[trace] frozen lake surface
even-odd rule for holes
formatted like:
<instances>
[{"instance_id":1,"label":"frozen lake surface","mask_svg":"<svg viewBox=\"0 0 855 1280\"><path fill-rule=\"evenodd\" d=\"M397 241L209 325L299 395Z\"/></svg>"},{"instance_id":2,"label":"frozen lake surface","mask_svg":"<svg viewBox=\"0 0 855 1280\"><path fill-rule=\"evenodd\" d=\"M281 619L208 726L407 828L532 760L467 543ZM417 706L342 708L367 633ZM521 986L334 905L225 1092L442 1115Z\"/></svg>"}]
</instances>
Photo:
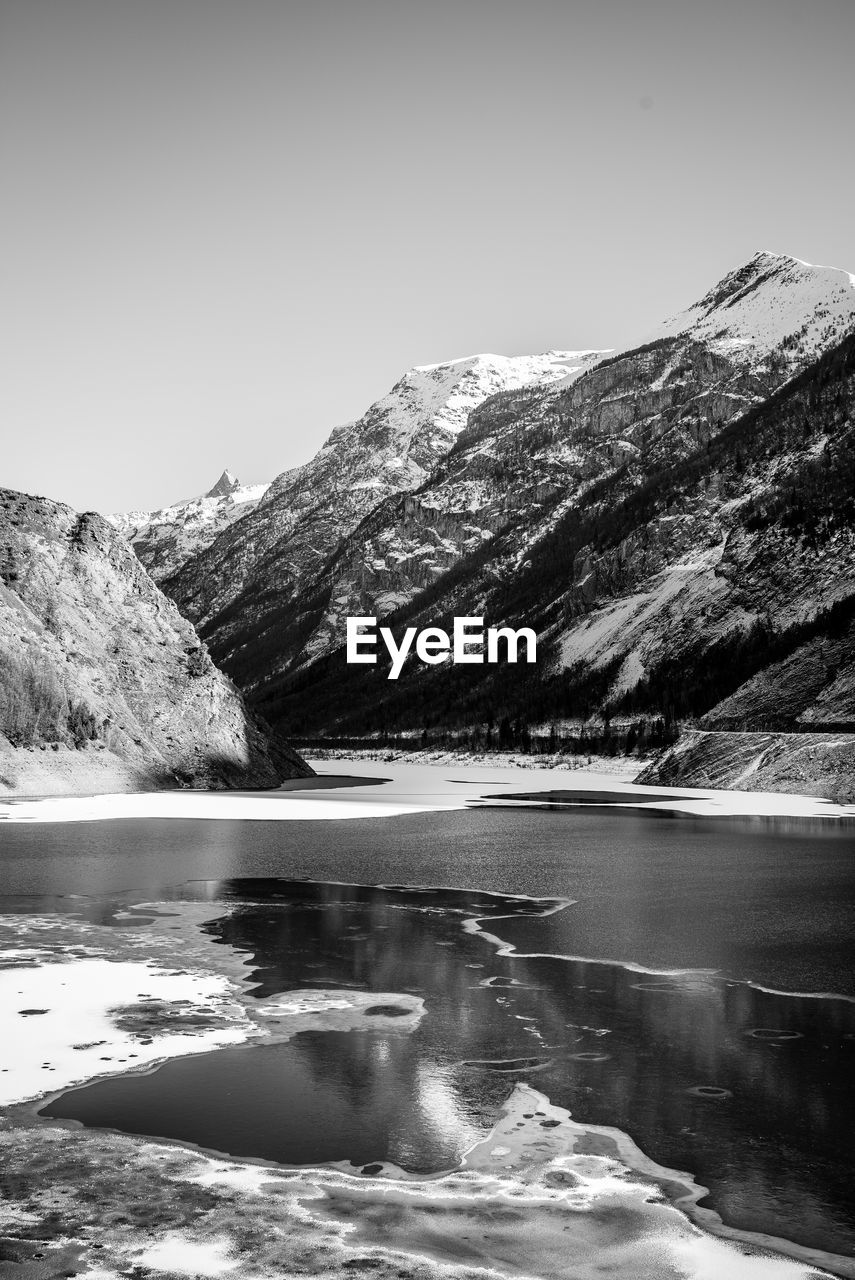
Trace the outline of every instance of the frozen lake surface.
<instances>
[{"instance_id":1,"label":"frozen lake surface","mask_svg":"<svg viewBox=\"0 0 855 1280\"><path fill-rule=\"evenodd\" d=\"M192 929L241 976L248 1004L263 1009L296 991L359 996L361 1016L344 1026L313 1023L274 1043L228 1043L166 1062L144 1074L120 1074L59 1093L43 1112L92 1127L176 1140L239 1158L426 1176L457 1167L473 1144L483 1140L520 1083L531 1086L580 1123L620 1130L658 1165L689 1172L729 1227L841 1256L855 1248L851 1081L855 1064L855 877L852 826L827 820L702 817L626 809L437 806L345 821L126 817L105 821L11 822L0 827L6 918L56 918L143 940L152 923L139 904L158 902L157 913L194 911ZM452 769L436 795L455 794Z\"/></svg>"}]
</instances>

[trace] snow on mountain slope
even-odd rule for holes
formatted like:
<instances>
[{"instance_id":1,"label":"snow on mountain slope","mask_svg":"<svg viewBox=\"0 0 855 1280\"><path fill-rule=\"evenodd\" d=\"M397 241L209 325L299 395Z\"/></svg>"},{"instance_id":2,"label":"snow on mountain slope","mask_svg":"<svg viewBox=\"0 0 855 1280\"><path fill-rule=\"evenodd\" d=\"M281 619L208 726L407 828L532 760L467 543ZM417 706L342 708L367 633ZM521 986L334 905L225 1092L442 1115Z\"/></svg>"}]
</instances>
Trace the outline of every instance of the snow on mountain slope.
<instances>
[{"instance_id":1,"label":"snow on mountain slope","mask_svg":"<svg viewBox=\"0 0 855 1280\"><path fill-rule=\"evenodd\" d=\"M789 352L792 362L809 360L850 331L855 321L855 275L839 269L812 265L790 256L762 251L723 279L698 302L665 321L649 335L651 340L687 334L732 357L755 361L776 351Z\"/></svg>"},{"instance_id":2,"label":"snow on mountain slope","mask_svg":"<svg viewBox=\"0 0 855 1280\"><path fill-rule=\"evenodd\" d=\"M253 510L268 489L268 484L244 486L226 469L211 489L202 496L180 502L156 511L137 511L110 514L105 517L132 545L154 579L160 581L172 574L190 557L212 542L215 537L236 520Z\"/></svg>"},{"instance_id":3,"label":"snow on mountain slope","mask_svg":"<svg viewBox=\"0 0 855 1280\"><path fill-rule=\"evenodd\" d=\"M346 467L352 487L398 492L418 486L465 426L472 410L492 395L505 390L566 379L579 373L602 353L592 351L574 352L551 351L535 356L510 357L482 354L437 364L414 367L405 374L386 395L371 405L362 417L334 429L323 448L306 466L284 473L273 482L266 502L297 485L304 489L307 479L327 474L331 460L337 473L343 453L347 453Z\"/></svg>"},{"instance_id":4,"label":"snow on mountain slope","mask_svg":"<svg viewBox=\"0 0 855 1280\"><path fill-rule=\"evenodd\" d=\"M218 537L210 547L194 557L169 580L167 589L185 614L200 625L231 611L215 625L224 642L233 625L260 625L268 609L278 611L290 600L304 594L308 578L319 571L353 529L383 500L421 486L454 444L475 408L494 394L535 384L542 386L581 372L598 358L598 353L550 351L536 356L510 357L487 354L412 369L358 419L335 428L321 450L308 463L279 475L251 515Z\"/></svg>"}]
</instances>

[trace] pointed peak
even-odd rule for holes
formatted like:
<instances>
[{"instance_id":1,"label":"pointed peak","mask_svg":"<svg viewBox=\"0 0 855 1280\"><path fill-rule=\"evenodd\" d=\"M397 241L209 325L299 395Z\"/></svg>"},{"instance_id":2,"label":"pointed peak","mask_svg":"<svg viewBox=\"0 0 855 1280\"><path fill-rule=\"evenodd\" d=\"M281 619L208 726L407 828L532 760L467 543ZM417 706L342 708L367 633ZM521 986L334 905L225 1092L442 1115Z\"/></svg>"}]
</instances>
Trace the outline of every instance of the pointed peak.
<instances>
[{"instance_id":1,"label":"pointed peak","mask_svg":"<svg viewBox=\"0 0 855 1280\"><path fill-rule=\"evenodd\" d=\"M756 288L760 282L778 276L788 268L800 265L797 260L787 256L766 251L758 251L752 257L730 272L717 282L699 302L698 307L716 307L743 293L747 289Z\"/></svg>"},{"instance_id":2,"label":"pointed peak","mask_svg":"<svg viewBox=\"0 0 855 1280\"><path fill-rule=\"evenodd\" d=\"M806 266L812 265L789 254L781 253L764 249L755 252L749 262L757 264L762 263L779 265L792 264L798 264Z\"/></svg>"},{"instance_id":3,"label":"pointed peak","mask_svg":"<svg viewBox=\"0 0 855 1280\"><path fill-rule=\"evenodd\" d=\"M794 367L816 357L832 342L855 330L855 277L844 270L812 264L790 255L761 250L728 274L696 303L668 319L648 336L647 341L689 334L694 340L710 342L733 358L738 353L743 361L762 359L773 352L783 353Z\"/></svg>"},{"instance_id":4,"label":"pointed peak","mask_svg":"<svg viewBox=\"0 0 855 1280\"><path fill-rule=\"evenodd\" d=\"M240 486L239 480L227 469L223 471L216 484L203 496L208 497L222 497L227 496L236 491Z\"/></svg>"},{"instance_id":5,"label":"pointed peak","mask_svg":"<svg viewBox=\"0 0 855 1280\"><path fill-rule=\"evenodd\" d=\"M723 277L698 303L698 307L720 305L734 297L738 297L766 282L774 287L797 288L809 291L840 288L852 284L853 277L844 271L807 262L792 255L765 250L760 250L738 267Z\"/></svg>"}]
</instances>

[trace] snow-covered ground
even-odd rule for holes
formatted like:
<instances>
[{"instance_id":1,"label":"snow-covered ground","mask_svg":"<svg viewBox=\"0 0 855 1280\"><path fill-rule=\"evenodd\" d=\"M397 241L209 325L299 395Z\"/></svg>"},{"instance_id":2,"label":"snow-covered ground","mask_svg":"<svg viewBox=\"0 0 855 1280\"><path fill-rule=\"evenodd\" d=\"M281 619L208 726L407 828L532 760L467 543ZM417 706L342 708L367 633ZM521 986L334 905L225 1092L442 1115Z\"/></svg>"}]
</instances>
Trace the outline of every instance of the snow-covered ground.
<instances>
[{"instance_id":1,"label":"snow-covered ground","mask_svg":"<svg viewBox=\"0 0 855 1280\"><path fill-rule=\"evenodd\" d=\"M242 956L213 942L200 927L211 914L207 903L171 903L138 929L96 924L63 914L0 915L0 1108L26 1102L92 1079L137 1072L168 1060L253 1040L272 1045L304 1031L394 1028L396 1033L412 1031L426 1012L423 998L412 993L310 988L292 990L261 999L250 991ZM385 1004L395 1007L394 1017L384 1018L376 1008ZM131 911L124 918L133 924Z\"/></svg>"},{"instance_id":2,"label":"snow-covered ground","mask_svg":"<svg viewBox=\"0 0 855 1280\"><path fill-rule=\"evenodd\" d=\"M145 961L116 961L94 956L30 967L13 967L0 971L0 1027L5 1027L0 1084L0 1105L9 1105L100 1076L121 1073L175 1056L200 1052L246 1040L249 1023L240 1007L228 998L228 981L219 975L165 970ZM202 1010L209 1016L214 1013L221 1024L205 1029L193 1026L189 1035L182 1027L174 1033L146 1039L119 1026L114 1015L118 1006L140 1005L143 1001L163 1003L177 1009ZM3 954L3 961L27 958L20 952Z\"/></svg>"},{"instance_id":3,"label":"snow-covered ground","mask_svg":"<svg viewBox=\"0 0 855 1280\"><path fill-rule=\"evenodd\" d=\"M462 1280L485 1275L537 1275L549 1280L564 1278L569 1248L579 1280L592 1280L606 1271L658 1280L807 1280L807 1276L851 1275L846 1259L724 1226L716 1212L700 1205L707 1191L686 1174L655 1164L621 1130L583 1123L526 1083L518 1083L489 1132L474 1126L460 1168L424 1179L383 1160L367 1180L350 1162L295 1170L237 1158L223 1160L184 1146L52 1122L18 1128L15 1116L0 1123L0 1150L12 1190L4 1206L4 1224L35 1226L60 1206L93 1277L112 1280L131 1264L163 1275L216 1276L230 1271L257 1280L282 1272L283 1250L289 1274L348 1275L370 1255L396 1262L395 1274L414 1280L441 1270L434 1253ZM67 917L15 917L0 977L0 1014L6 1033L0 1040L0 1107L29 1102L80 1082L139 1070L181 1054L203 1052L261 1035L268 1044L305 1030L338 1032L365 1025L366 1007L393 1001L411 1011L393 1022L395 1035L413 1030L426 1011L420 996L352 990L298 991L259 1000L248 992L243 961L197 930L210 905L170 903L170 914L150 921L145 932L87 925ZM193 1190L202 1187L208 1196L201 1216ZM138 1019L154 1006L152 1030ZM59 1247L46 1230L44 1249ZM357 1217L363 1230L348 1244ZM441 1088L435 1105L449 1106ZM149 960L127 958L150 950ZM344 1267L327 1269L331 1256Z\"/></svg>"},{"instance_id":4,"label":"snow-covered ground","mask_svg":"<svg viewBox=\"0 0 855 1280\"><path fill-rule=\"evenodd\" d=\"M619 809L644 808L704 817L737 816L832 818L855 816L855 808L812 797L769 792L746 792L694 788L638 787L630 780L638 765L628 762L625 775L585 769L535 768L523 770L510 765L472 764L451 759L443 763L409 763L339 759L324 766L316 761L320 779L342 777L342 786L317 789L311 785L286 790L248 793L180 791L49 798L0 803L0 822L45 822L88 821L125 818L176 818L284 821L391 817L411 813L456 810L486 804L529 805L538 801L484 799L518 793L563 792L563 801L572 801L574 791L602 793L602 801ZM370 779L369 784L348 782L352 778Z\"/></svg>"},{"instance_id":5,"label":"snow-covered ground","mask_svg":"<svg viewBox=\"0 0 855 1280\"><path fill-rule=\"evenodd\" d=\"M696 1197L704 1192L683 1173L653 1164L619 1131L580 1124L535 1089L519 1084L506 1103L495 1127L470 1148L463 1167L435 1177L408 1175L388 1164L373 1178L331 1166L292 1168L220 1158L193 1148L93 1129L74 1130L47 1125L0 1132L13 1192L6 1210L46 1248L73 1245L78 1272L94 1280L112 1280L137 1268L158 1276L236 1276L253 1280L279 1276L396 1276L406 1280L445 1276L449 1280L537 1276L544 1280L596 1280L605 1274L647 1280L814 1280L830 1275L853 1275L848 1259L723 1227L710 1210L696 1210ZM58 1217L57 1201L68 1225L61 1243L47 1233ZM41 1180L30 1175L35 1160L50 1173ZM680 1206L670 1203L658 1189L665 1184ZM44 1222L48 1246L33 1231ZM26 1201L15 1193L21 1183L29 1188ZM776 1246L795 1256L774 1254Z\"/></svg>"}]
</instances>

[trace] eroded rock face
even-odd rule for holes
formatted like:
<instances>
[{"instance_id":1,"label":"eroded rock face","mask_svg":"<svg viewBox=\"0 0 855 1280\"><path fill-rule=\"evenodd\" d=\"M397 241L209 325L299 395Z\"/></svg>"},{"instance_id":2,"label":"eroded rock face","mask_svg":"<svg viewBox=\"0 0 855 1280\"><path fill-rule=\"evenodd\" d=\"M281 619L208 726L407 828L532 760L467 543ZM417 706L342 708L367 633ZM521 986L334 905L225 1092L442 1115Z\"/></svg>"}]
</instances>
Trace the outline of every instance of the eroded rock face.
<instances>
[{"instance_id":1,"label":"eroded rock face","mask_svg":"<svg viewBox=\"0 0 855 1280\"><path fill-rule=\"evenodd\" d=\"M283 778L312 772L281 740L268 738L249 715L239 691L216 668L192 626L155 585L130 547L103 518L93 513L80 514L56 502L0 488L0 789L26 790L28 774L63 771L72 790L76 779L95 776L103 789L163 786L275 786Z\"/></svg>"},{"instance_id":2,"label":"eroded rock face","mask_svg":"<svg viewBox=\"0 0 855 1280\"><path fill-rule=\"evenodd\" d=\"M855 619L841 617L840 623L819 629L785 656L765 666L701 719L700 726L707 729L742 730L759 728L807 731L813 729L828 732L855 728ZM822 571L822 557L813 567Z\"/></svg>"}]
</instances>

